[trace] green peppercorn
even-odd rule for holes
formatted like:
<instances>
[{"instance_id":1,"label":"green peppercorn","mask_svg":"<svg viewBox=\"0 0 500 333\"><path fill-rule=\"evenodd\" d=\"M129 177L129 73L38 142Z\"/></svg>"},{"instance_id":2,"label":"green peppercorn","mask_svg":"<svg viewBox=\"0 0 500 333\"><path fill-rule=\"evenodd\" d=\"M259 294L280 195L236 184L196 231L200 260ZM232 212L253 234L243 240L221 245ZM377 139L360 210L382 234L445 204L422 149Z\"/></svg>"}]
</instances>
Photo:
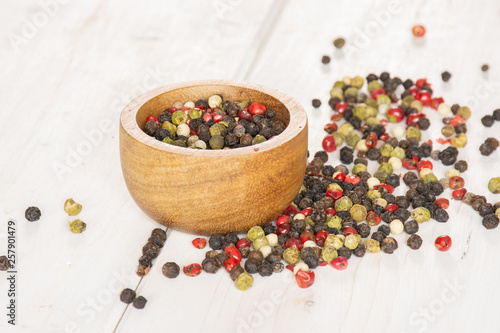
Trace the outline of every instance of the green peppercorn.
<instances>
[{"instance_id":1,"label":"green peppercorn","mask_svg":"<svg viewBox=\"0 0 500 333\"><path fill-rule=\"evenodd\" d=\"M426 185L432 182L436 182L439 181L437 177L432 173L429 173L425 175L424 176L422 179L423 183Z\"/></svg>"},{"instance_id":2,"label":"green peppercorn","mask_svg":"<svg viewBox=\"0 0 500 333\"><path fill-rule=\"evenodd\" d=\"M376 253L378 253L380 250L380 243L377 241L373 239L366 239L363 243L364 246L367 252Z\"/></svg>"},{"instance_id":3,"label":"green peppercorn","mask_svg":"<svg viewBox=\"0 0 500 333\"><path fill-rule=\"evenodd\" d=\"M215 135L209 140L209 144L211 148L215 150L218 149L222 149L224 146L224 137L220 135Z\"/></svg>"},{"instance_id":4,"label":"green peppercorn","mask_svg":"<svg viewBox=\"0 0 500 333\"><path fill-rule=\"evenodd\" d=\"M252 244L255 250L259 250L262 247L269 244L268 243L267 239L264 235L263 237L259 237L252 241Z\"/></svg>"},{"instance_id":5,"label":"green peppercorn","mask_svg":"<svg viewBox=\"0 0 500 333\"><path fill-rule=\"evenodd\" d=\"M352 206L349 211L351 216L356 222L360 222L365 220L367 216L367 211L365 206L358 204L356 204Z\"/></svg>"},{"instance_id":6,"label":"green peppercorn","mask_svg":"<svg viewBox=\"0 0 500 333\"><path fill-rule=\"evenodd\" d=\"M355 147L356 145L361 139L360 135L354 132L349 132L345 138L345 140L346 144L351 147Z\"/></svg>"},{"instance_id":7,"label":"green peppercorn","mask_svg":"<svg viewBox=\"0 0 500 333\"><path fill-rule=\"evenodd\" d=\"M489 191L495 194L496 194L500 193L500 177L494 177L490 179L488 183L488 187Z\"/></svg>"},{"instance_id":8,"label":"green peppercorn","mask_svg":"<svg viewBox=\"0 0 500 333\"><path fill-rule=\"evenodd\" d=\"M332 98L336 98L335 97L341 100L343 100L343 92L342 88L334 86L330 91L330 95Z\"/></svg>"},{"instance_id":9,"label":"green peppercorn","mask_svg":"<svg viewBox=\"0 0 500 333\"><path fill-rule=\"evenodd\" d=\"M265 237L265 233L261 226L253 226L247 233L247 238L252 242L258 238L260 238Z\"/></svg>"},{"instance_id":10,"label":"green peppercorn","mask_svg":"<svg viewBox=\"0 0 500 333\"><path fill-rule=\"evenodd\" d=\"M334 215L336 216L327 216L327 218L325 223L329 228L336 229L340 230L342 227L342 219L338 216Z\"/></svg>"},{"instance_id":11,"label":"green peppercorn","mask_svg":"<svg viewBox=\"0 0 500 333\"><path fill-rule=\"evenodd\" d=\"M469 107L465 106L458 108L457 114L458 114L465 120L469 119L471 115L471 111Z\"/></svg>"},{"instance_id":12,"label":"green peppercorn","mask_svg":"<svg viewBox=\"0 0 500 333\"><path fill-rule=\"evenodd\" d=\"M292 265L298 263L300 260L300 254L299 250L295 247L290 247L283 251L283 258L287 263Z\"/></svg>"},{"instance_id":13,"label":"green peppercorn","mask_svg":"<svg viewBox=\"0 0 500 333\"><path fill-rule=\"evenodd\" d=\"M344 244L345 237L342 235L337 235L331 234L327 236L324 243L324 247L333 247L334 249L338 249L342 247Z\"/></svg>"},{"instance_id":14,"label":"green peppercorn","mask_svg":"<svg viewBox=\"0 0 500 333\"><path fill-rule=\"evenodd\" d=\"M452 138L450 140L451 145L456 148L461 148L466 146L467 142L467 138L465 134L463 133L458 134L460 135L455 136Z\"/></svg>"},{"instance_id":15,"label":"green peppercorn","mask_svg":"<svg viewBox=\"0 0 500 333\"><path fill-rule=\"evenodd\" d=\"M373 201L377 199L382 197L381 193L377 190L371 190L367 192L367 196Z\"/></svg>"},{"instance_id":16,"label":"green peppercorn","mask_svg":"<svg viewBox=\"0 0 500 333\"><path fill-rule=\"evenodd\" d=\"M354 128L352 124L348 123L343 123L338 130L338 132L346 137L347 137L348 134L354 131Z\"/></svg>"},{"instance_id":17,"label":"green peppercorn","mask_svg":"<svg viewBox=\"0 0 500 333\"><path fill-rule=\"evenodd\" d=\"M367 166L363 164L357 164L353 166L352 170L352 174L356 174L356 175L361 171L367 171Z\"/></svg>"},{"instance_id":18,"label":"green peppercorn","mask_svg":"<svg viewBox=\"0 0 500 333\"><path fill-rule=\"evenodd\" d=\"M167 121L163 123L162 122L161 128L169 131L172 137L174 137L176 133L177 129L177 127L173 124Z\"/></svg>"},{"instance_id":19,"label":"green peppercorn","mask_svg":"<svg viewBox=\"0 0 500 333\"><path fill-rule=\"evenodd\" d=\"M64 204L64 209L67 214L71 216L74 216L79 214L82 209L82 205L78 203L77 203L71 198L70 198L66 200Z\"/></svg>"},{"instance_id":20,"label":"green peppercorn","mask_svg":"<svg viewBox=\"0 0 500 333\"><path fill-rule=\"evenodd\" d=\"M329 264L331 263L331 261L338 257L337 249L334 247L330 245L331 246L324 246L324 247L321 253L321 259Z\"/></svg>"},{"instance_id":21,"label":"green peppercorn","mask_svg":"<svg viewBox=\"0 0 500 333\"><path fill-rule=\"evenodd\" d=\"M406 131L406 139L415 138L419 141L421 140L421 132L418 128L413 126L409 126Z\"/></svg>"},{"instance_id":22,"label":"green peppercorn","mask_svg":"<svg viewBox=\"0 0 500 333\"><path fill-rule=\"evenodd\" d=\"M422 223L428 221L431 217L431 215L428 209L423 207L416 207L412 212L412 218L419 223Z\"/></svg>"},{"instance_id":23,"label":"green peppercorn","mask_svg":"<svg viewBox=\"0 0 500 333\"><path fill-rule=\"evenodd\" d=\"M172 115L172 124L176 125L176 126L180 124L186 123L188 119L188 115L187 115L182 111L175 111Z\"/></svg>"},{"instance_id":24,"label":"green peppercorn","mask_svg":"<svg viewBox=\"0 0 500 333\"><path fill-rule=\"evenodd\" d=\"M381 83L377 80L372 80L374 81L369 82L367 88L368 86L368 91L371 93L374 89L381 88L383 88Z\"/></svg>"},{"instance_id":25,"label":"green peppercorn","mask_svg":"<svg viewBox=\"0 0 500 333\"><path fill-rule=\"evenodd\" d=\"M353 205L353 204L350 198L346 196L344 196L340 198L335 202L335 209L337 212L344 211L348 211Z\"/></svg>"},{"instance_id":26,"label":"green peppercorn","mask_svg":"<svg viewBox=\"0 0 500 333\"><path fill-rule=\"evenodd\" d=\"M252 287L254 281L253 277L249 274L245 272L243 273L241 273L235 281L235 285L238 290L244 291Z\"/></svg>"},{"instance_id":27,"label":"green peppercorn","mask_svg":"<svg viewBox=\"0 0 500 333\"><path fill-rule=\"evenodd\" d=\"M390 157L396 157L402 160L406 157L406 154L404 149L400 147L395 147L390 154Z\"/></svg>"},{"instance_id":28,"label":"green peppercorn","mask_svg":"<svg viewBox=\"0 0 500 333\"><path fill-rule=\"evenodd\" d=\"M199 109L190 109L189 112L189 117L192 119L190 120L201 118L203 111Z\"/></svg>"},{"instance_id":29,"label":"green peppercorn","mask_svg":"<svg viewBox=\"0 0 500 333\"><path fill-rule=\"evenodd\" d=\"M345 139L344 135L338 132L333 132L332 135L334 137L335 143L336 146L340 146L344 143Z\"/></svg>"},{"instance_id":30,"label":"green peppercorn","mask_svg":"<svg viewBox=\"0 0 500 333\"><path fill-rule=\"evenodd\" d=\"M255 145L266 141L266 138L264 136L260 135L256 135L253 139L252 141L252 145Z\"/></svg>"},{"instance_id":31,"label":"green peppercorn","mask_svg":"<svg viewBox=\"0 0 500 333\"><path fill-rule=\"evenodd\" d=\"M74 221L70 222L68 222L70 229L71 232L76 233L81 233L86 230L86 223L79 219L75 219Z\"/></svg>"},{"instance_id":32,"label":"green peppercorn","mask_svg":"<svg viewBox=\"0 0 500 333\"><path fill-rule=\"evenodd\" d=\"M344 243L345 247L350 248L348 249L353 250L357 248L358 246L362 241L361 235L357 234L351 234L347 236L346 237Z\"/></svg>"},{"instance_id":33,"label":"green peppercorn","mask_svg":"<svg viewBox=\"0 0 500 333\"><path fill-rule=\"evenodd\" d=\"M408 95L403 98L401 102L401 105L406 106L408 108L409 108L412 102L415 101L415 97L412 95Z\"/></svg>"}]
</instances>

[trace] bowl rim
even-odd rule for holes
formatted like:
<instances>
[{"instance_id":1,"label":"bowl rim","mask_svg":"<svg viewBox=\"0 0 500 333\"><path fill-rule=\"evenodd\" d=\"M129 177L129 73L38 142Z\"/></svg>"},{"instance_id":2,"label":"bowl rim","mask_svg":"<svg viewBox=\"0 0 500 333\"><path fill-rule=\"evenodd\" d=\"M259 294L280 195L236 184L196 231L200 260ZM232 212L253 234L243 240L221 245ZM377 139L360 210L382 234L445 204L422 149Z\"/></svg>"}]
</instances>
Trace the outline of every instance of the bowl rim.
<instances>
[{"instance_id":1,"label":"bowl rim","mask_svg":"<svg viewBox=\"0 0 500 333\"><path fill-rule=\"evenodd\" d=\"M307 125L307 115L305 110L301 104L297 102L294 98L283 92L257 83L229 80L209 79L211 80L201 80L181 82L162 86L148 91L133 99L122 111L120 117L120 121L121 127L126 133L140 142L152 148L167 152L191 156L210 157L220 157L248 155L267 151L280 146L294 139ZM222 85L231 86L256 90L271 96L276 99L286 107L289 112L290 120L288 125L282 133L271 139L259 144L233 149L210 150L196 149L191 149L163 143L148 135L140 128L136 120L137 113L142 106L157 96L168 92L174 90L196 86L204 86L206 85Z\"/></svg>"}]
</instances>

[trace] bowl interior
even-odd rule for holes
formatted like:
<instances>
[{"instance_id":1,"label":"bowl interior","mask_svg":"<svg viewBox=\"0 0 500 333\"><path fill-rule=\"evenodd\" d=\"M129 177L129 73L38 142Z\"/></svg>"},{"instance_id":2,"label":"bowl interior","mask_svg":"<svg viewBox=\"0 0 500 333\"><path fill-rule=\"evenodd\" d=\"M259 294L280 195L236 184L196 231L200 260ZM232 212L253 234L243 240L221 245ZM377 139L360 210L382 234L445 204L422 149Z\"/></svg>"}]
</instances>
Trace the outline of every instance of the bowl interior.
<instances>
[{"instance_id":1,"label":"bowl interior","mask_svg":"<svg viewBox=\"0 0 500 333\"><path fill-rule=\"evenodd\" d=\"M167 108L172 107L173 103L177 101L186 102L191 101L195 102L200 99L207 99L214 94L218 94L222 96L223 100L229 100L232 102L246 100L250 104L254 102L258 102L266 106L267 109L274 109L276 112L276 119L282 121L287 127L290 122L290 113L284 104L274 97L266 93L257 90L231 85L214 84L210 85L191 86L179 88L157 95L145 103L137 112L136 120L139 127L143 129L146 123L146 118L152 115L158 115Z\"/></svg>"}]
</instances>

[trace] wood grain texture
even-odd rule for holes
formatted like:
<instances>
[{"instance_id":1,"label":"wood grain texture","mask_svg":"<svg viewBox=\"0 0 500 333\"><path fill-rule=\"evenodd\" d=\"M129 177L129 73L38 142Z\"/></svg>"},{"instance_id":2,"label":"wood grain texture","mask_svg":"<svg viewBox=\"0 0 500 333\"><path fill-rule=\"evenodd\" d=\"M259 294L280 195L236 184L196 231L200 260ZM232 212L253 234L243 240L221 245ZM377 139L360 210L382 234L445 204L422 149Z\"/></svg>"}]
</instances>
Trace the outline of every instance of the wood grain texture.
<instances>
[{"instance_id":1,"label":"wood grain texture","mask_svg":"<svg viewBox=\"0 0 500 333\"><path fill-rule=\"evenodd\" d=\"M159 88L140 96L130 103L122 112L120 125L120 150L123 175L130 193L140 208L153 219L173 229L201 234L219 234L247 230L255 225L262 225L276 218L293 200L302 184L307 157L307 120L304 108L286 94L261 85L220 80L207 80L170 85ZM209 97L215 94L221 94L224 100L237 101L260 102L268 108L276 110L276 118L284 122L287 127L283 133L259 145L227 150L197 150L179 147L163 143L144 133L142 129L148 116L157 115L177 101L187 102Z\"/></svg>"}]
</instances>

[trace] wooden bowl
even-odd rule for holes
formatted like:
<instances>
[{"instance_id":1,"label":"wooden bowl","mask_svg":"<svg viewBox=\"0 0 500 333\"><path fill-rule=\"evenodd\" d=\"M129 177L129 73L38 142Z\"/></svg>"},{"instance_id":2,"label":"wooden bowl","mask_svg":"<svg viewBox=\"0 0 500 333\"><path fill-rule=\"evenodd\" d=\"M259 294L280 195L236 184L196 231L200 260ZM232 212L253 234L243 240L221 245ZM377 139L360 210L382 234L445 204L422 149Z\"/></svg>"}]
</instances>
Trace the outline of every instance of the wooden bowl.
<instances>
[{"instance_id":1,"label":"wooden bowl","mask_svg":"<svg viewBox=\"0 0 500 333\"><path fill-rule=\"evenodd\" d=\"M303 181L307 156L307 118L304 108L291 97L279 91L258 84L219 80L206 80L173 84L155 89L138 97L126 106L120 116L120 153L122 170L128 190L137 204L149 217L166 226L183 231L200 234L223 234L229 232L246 230L256 225L262 225L277 217L291 202L298 192ZM178 101L187 102L209 97L214 94L221 94L224 100L246 100L250 103L257 101L276 110L277 118L288 126L283 133L258 145L226 150L201 150L179 147L161 142L143 132L147 116L158 115L167 107Z\"/></svg>"}]
</instances>

